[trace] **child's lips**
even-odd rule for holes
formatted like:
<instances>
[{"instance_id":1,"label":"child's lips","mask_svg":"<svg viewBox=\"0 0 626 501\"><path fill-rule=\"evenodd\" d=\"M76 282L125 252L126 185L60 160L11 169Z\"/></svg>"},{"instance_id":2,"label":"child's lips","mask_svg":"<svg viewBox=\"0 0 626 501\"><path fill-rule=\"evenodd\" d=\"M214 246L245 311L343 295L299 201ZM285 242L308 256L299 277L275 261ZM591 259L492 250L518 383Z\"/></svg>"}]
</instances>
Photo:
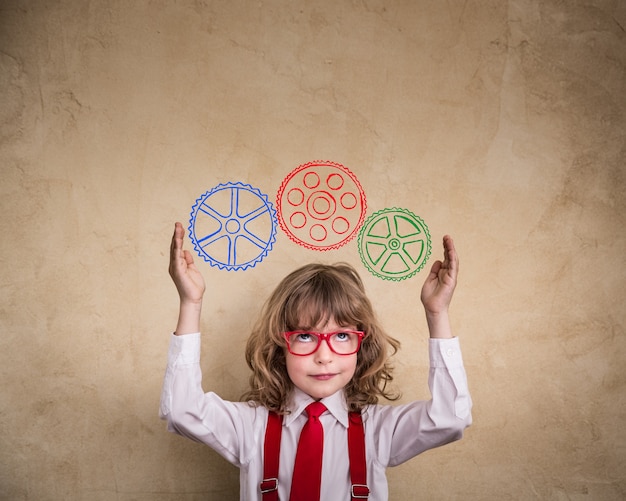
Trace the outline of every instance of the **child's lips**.
<instances>
[{"instance_id":1,"label":"child's lips","mask_svg":"<svg viewBox=\"0 0 626 501\"><path fill-rule=\"evenodd\" d=\"M310 377L312 377L317 380L323 381L331 379L337 375L333 373L327 373L325 374L315 374Z\"/></svg>"}]
</instances>

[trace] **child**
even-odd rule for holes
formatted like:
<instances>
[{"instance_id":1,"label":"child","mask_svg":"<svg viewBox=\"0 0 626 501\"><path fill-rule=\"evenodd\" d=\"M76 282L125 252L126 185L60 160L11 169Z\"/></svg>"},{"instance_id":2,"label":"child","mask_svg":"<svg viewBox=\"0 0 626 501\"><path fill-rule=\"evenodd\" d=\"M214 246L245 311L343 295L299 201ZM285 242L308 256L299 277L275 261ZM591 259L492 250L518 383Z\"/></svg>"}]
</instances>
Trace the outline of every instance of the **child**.
<instances>
[{"instance_id":1,"label":"child","mask_svg":"<svg viewBox=\"0 0 626 501\"><path fill-rule=\"evenodd\" d=\"M430 334L429 351L431 365L429 383L432 399L401 405L378 405L378 398L397 399L386 385L393 379L387 351L395 353L400 343L386 334L378 323L357 272L348 265L307 265L287 275L270 296L248 340L245 357L252 371L249 390L244 396L245 402L226 402L212 392L204 394L201 386L200 353L200 316L205 283L189 251L183 249L183 225L176 223L172 240L169 271L180 296L179 322L171 339L159 415L168 422L168 430L206 444L240 469L240 500L333 500L366 499L377 501L389 498L385 469L402 463L422 452L461 438L465 428L471 424L471 403L458 340L452 335L447 311L457 282L458 260L452 238L443 237L444 261L435 261L420 293ZM318 459L299 457L305 453L321 455ZM321 416L314 417L312 407L320 407Z\"/></svg>"}]
</instances>

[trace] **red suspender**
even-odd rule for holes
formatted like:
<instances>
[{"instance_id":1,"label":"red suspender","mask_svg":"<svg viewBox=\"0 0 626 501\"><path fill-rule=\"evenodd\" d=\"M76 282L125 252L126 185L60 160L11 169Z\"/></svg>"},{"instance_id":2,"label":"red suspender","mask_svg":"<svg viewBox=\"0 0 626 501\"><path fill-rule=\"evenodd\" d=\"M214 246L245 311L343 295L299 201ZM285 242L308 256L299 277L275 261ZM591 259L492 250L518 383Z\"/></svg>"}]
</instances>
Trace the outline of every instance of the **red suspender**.
<instances>
[{"instance_id":1,"label":"red suspender","mask_svg":"<svg viewBox=\"0 0 626 501\"><path fill-rule=\"evenodd\" d=\"M349 412L348 443L351 485L351 500L368 499L369 489L366 482L367 474L365 452L365 440L364 429L361 414L357 412ZM266 428L264 448L264 464L263 479L260 485L263 501L278 501L278 479L280 444L282 432L282 417L270 411Z\"/></svg>"},{"instance_id":2,"label":"red suspender","mask_svg":"<svg viewBox=\"0 0 626 501\"><path fill-rule=\"evenodd\" d=\"M278 482L279 460L280 446L282 431L282 417L274 412L269 412L264 443L264 464L263 479L260 485L261 492L263 496L263 501L278 501Z\"/></svg>"},{"instance_id":3,"label":"red suspender","mask_svg":"<svg viewBox=\"0 0 626 501\"><path fill-rule=\"evenodd\" d=\"M362 499L367 499L369 494L369 489L366 481L367 475L365 449L365 439L364 430L361 413L351 412L349 414L348 441L348 445L350 465L351 489L351 500Z\"/></svg>"}]
</instances>

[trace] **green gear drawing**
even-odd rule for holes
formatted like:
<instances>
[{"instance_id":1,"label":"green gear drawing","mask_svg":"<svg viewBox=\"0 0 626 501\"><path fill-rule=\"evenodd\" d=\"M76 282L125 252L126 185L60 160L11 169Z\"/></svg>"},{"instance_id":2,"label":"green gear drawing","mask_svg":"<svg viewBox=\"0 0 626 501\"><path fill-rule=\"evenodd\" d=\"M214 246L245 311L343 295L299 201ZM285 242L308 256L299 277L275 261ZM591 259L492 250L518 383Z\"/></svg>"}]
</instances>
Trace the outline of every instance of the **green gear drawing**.
<instances>
[{"instance_id":1,"label":"green gear drawing","mask_svg":"<svg viewBox=\"0 0 626 501\"><path fill-rule=\"evenodd\" d=\"M428 228L422 219L406 209L396 207L375 212L366 219L358 235L358 248L361 259L366 268L377 277L387 280L398 281L407 279L415 275L427 262L431 253L431 240Z\"/></svg>"}]
</instances>

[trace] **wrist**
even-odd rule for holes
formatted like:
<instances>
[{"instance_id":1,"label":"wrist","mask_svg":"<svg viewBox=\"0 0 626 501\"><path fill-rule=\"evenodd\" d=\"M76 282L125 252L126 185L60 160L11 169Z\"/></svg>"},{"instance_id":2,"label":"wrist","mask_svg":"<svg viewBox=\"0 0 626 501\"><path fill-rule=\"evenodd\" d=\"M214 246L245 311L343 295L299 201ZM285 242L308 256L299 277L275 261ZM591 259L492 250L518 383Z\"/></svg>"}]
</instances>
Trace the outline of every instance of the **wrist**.
<instances>
[{"instance_id":1,"label":"wrist","mask_svg":"<svg viewBox=\"0 0 626 501\"><path fill-rule=\"evenodd\" d=\"M200 331L200 323L202 304L201 302L193 302L181 301L180 305L178 321L175 333L176 335L180 335L192 333Z\"/></svg>"},{"instance_id":2,"label":"wrist","mask_svg":"<svg viewBox=\"0 0 626 501\"><path fill-rule=\"evenodd\" d=\"M448 312L447 310L438 312L426 311L426 317L430 338L453 338Z\"/></svg>"},{"instance_id":3,"label":"wrist","mask_svg":"<svg viewBox=\"0 0 626 501\"><path fill-rule=\"evenodd\" d=\"M185 299L181 298L180 301L180 309L196 309L201 310L202 304L202 298L198 299Z\"/></svg>"}]
</instances>

